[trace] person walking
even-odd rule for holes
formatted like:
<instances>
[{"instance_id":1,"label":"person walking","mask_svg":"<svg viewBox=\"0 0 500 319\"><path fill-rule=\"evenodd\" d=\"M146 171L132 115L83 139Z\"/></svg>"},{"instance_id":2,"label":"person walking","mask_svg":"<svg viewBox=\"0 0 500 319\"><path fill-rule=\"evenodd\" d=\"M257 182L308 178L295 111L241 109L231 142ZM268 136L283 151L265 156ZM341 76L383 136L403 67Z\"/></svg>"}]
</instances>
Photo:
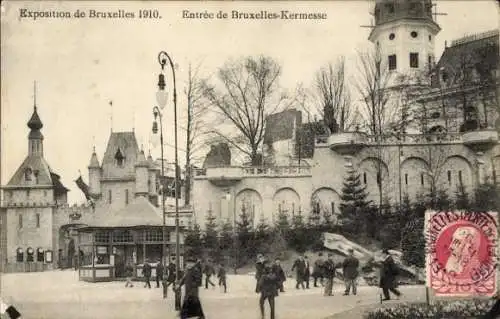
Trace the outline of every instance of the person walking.
<instances>
[{"instance_id":1,"label":"person walking","mask_svg":"<svg viewBox=\"0 0 500 319\"><path fill-rule=\"evenodd\" d=\"M304 258L305 270L304 275L304 279L306 287L306 289L309 289L310 273L311 275L310 268L310 264L307 255L305 255Z\"/></svg>"},{"instance_id":2,"label":"person walking","mask_svg":"<svg viewBox=\"0 0 500 319\"><path fill-rule=\"evenodd\" d=\"M343 269L343 273L346 289L344 295L349 295L352 287L353 296L357 294L357 278L359 274L358 268L359 266L359 261L354 255L354 250L349 248L349 254L344 260L342 265Z\"/></svg>"},{"instance_id":3,"label":"person walking","mask_svg":"<svg viewBox=\"0 0 500 319\"><path fill-rule=\"evenodd\" d=\"M323 287L324 286L324 282L323 281L324 277L324 273L323 266L324 265L323 254L320 252L318 255L318 259L315 261L312 275L314 280L314 287L318 287L317 282L318 278L320 279L320 283Z\"/></svg>"},{"instance_id":4,"label":"person walking","mask_svg":"<svg viewBox=\"0 0 500 319\"><path fill-rule=\"evenodd\" d=\"M255 271L256 285L255 292L258 293L258 287L260 279L263 273L264 267L265 258L262 254L258 254L257 256L257 260L255 266Z\"/></svg>"},{"instance_id":5,"label":"person walking","mask_svg":"<svg viewBox=\"0 0 500 319\"><path fill-rule=\"evenodd\" d=\"M333 283L335 275L335 271L336 267L335 263L333 260L333 256L330 252L328 255L328 259L324 262L324 273L326 281L324 292L324 296L333 296Z\"/></svg>"},{"instance_id":6,"label":"person walking","mask_svg":"<svg viewBox=\"0 0 500 319\"><path fill-rule=\"evenodd\" d=\"M258 286L258 292L260 292L260 296L259 303L261 315L261 319L264 319L265 315L264 304L267 299L269 304L270 310L270 319L275 319L275 297L278 296L278 292L279 282L278 278L271 268L270 264L266 261L264 264L263 273L259 281Z\"/></svg>"},{"instance_id":7,"label":"person walking","mask_svg":"<svg viewBox=\"0 0 500 319\"><path fill-rule=\"evenodd\" d=\"M205 276L205 289L209 289L208 288L209 283L212 287L215 287L215 285L210 279L213 274L215 274L215 271L210 260L205 264L203 271Z\"/></svg>"},{"instance_id":8,"label":"person walking","mask_svg":"<svg viewBox=\"0 0 500 319\"><path fill-rule=\"evenodd\" d=\"M382 288L384 297L383 301L391 300L389 291L395 294L399 298L402 294L397 288L397 277L399 274L398 268L388 250L384 249L383 251L384 259L381 270L380 281L380 288Z\"/></svg>"},{"instance_id":9,"label":"person walking","mask_svg":"<svg viewBox=\"0 0 500 319\"><path fill-rule=\"evenodd\" d=\"M272 268L273 271L277 277L278 280L279 292L285 292L284 287L284 283L286 280L286 276L284 271L281 266L279 257L278 259L277 257L275 260L275 262Z\"/></svg>"},{"instance_id":10,"label":"person walking","mask_svg":"<svg viewBox=\"0 0 500 319\"><path fill-rule=\"evenodd\" d=\"M204 319L205 317L199 297L199 293L200 281L202 281L202 277L203 275L198 266L196 260L192 259L188 259L186 262L186 270L182 278L176 285L176 289L180 290L182 286L185 286L185 291L184 298L180 312L180 318L184 319L196 317L200 319Z\"/></svg>"},{"instance_id":11,"label":"person walking","mask_svg":"<svg viewBox=\"0 0 500 319\"><path fill-rule=\"evenodd\" d=\"M162 282L163 284L164 268L160 258L156 267L156 288L159 288L160 286L160 282Z\"/></svg>"},{"instance_id":12,"label":"person walking","mask_svg":"<svg viewBox=\"0 0 500 319\"><path fill-rule=\"evenodd\" d=\"M172 285L172 289L175 289L176 273L176 266L174 262L174 260L171 260L166 268L166 283L163 288L164 290L164 296L167 296L168 288L171 284Z\"/></svg>"},{"instance_id":13,"label":"person walking","mask_svg":"<svg viewBox=\"0 0 500 319\"><path fill-rule=\"evenodd\" d=\"M145 280L145 284L144 288L149 287L147 288L151 288L151 284L150 283L152 268L149 262L149 260L146 260L143 266L143 273Z\"/></svg>"},{"instance_id":14,"label":"person walking","mask_svg":"<svg viewBox=\"0 0 500 319\"><path fill-rule=\"evenodd\" d=\"M299 289L299 285L300 287L301 285L302 289L305 289L304 281L305 275L305 269L306 265L304 261L303 256L301 256L297 259L296 259L291 269L292 273L295 269L296 271L296 289Z\"/></svg>"},{"instance_id":15,"label":"person walking","mask_svg":"<svg viewBox=\"0 0 500 319\"><path fill-rule=\"evenodd\" d=\"M130 262L126 264L125 268L126 282L125 287L134 287L132 280L133 274L133 267L131 263Z\"/></svg>"},{"instance_id":16,"label":"person walking","mask_svg":"<svg viewBox=\"0 0 500 319\"><path fill-rule=\"evenodd\" d=\"M219 280L219 287L221 287L221 285L224 289L224 293L228 292L227 291L226 272L223 263L220 263L218 271L217 276Z\"/></svg>"}]
</instances>

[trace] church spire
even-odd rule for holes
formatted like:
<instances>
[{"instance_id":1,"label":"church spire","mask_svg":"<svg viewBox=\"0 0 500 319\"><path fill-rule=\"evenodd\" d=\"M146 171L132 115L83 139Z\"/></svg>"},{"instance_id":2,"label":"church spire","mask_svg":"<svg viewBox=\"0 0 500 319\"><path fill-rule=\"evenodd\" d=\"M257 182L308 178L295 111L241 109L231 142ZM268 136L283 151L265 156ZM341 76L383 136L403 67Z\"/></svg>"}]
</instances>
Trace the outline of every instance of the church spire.
<instances>
[{"instance_id":1,"label":"church spire","mask_svg":"<svg viewBox=\"0 0 500 319\"><path fill-rule=\"evenodd\" d=\"M30 119L27 124L30 129L33 130L39 130L43 127L43 123L41 121L39 116L37 112L36 97L36 80L34 83L34 95L33 99L34 107L33 113Z\"/></svg>"},{"instance_id":2,"label":"church spire","mask_svg":"<svg viewBox=\"0 0 500 319\"><path fill-rule=\"evenodd\" d=\"M28 137L29 143L28 148L28 152L30 156L43 156L43 141L44 137L40 130L43 126L43 125L37 112L36 99L36 81L34 84L34 94L33 98L34 106L33 113L30 119L27 124L27 125L31 130Z\"/></svg>"}]
</instances>

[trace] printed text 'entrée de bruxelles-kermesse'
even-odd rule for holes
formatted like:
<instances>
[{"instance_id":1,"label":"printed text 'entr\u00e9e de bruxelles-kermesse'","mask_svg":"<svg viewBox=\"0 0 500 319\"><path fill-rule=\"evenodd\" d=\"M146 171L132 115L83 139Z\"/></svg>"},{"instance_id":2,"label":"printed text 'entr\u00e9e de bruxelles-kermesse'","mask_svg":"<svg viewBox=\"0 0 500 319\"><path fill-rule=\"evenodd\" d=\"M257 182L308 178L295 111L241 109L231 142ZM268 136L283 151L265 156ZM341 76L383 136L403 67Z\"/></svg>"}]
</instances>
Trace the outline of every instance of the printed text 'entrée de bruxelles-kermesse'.
<instances>
[{"instance_id":1,"label":"printed text 'entr\u00e9e de bruxelles-kermesse'","mask_svg":"<svg viewBox=\"0 0 500 319\"><path fill-rule=\"evenodd\" d=\"M289 20L322 20L327 19L327 13L315 12L293 12L288 10L272 11L263 10L259 11L251 12L232 10L229 12L221 10L217 12L203 11L196 11L182 10L182 18L187 19L242 19L265 20L272 20L276 19Z\"/></svg>"}]
</instances>

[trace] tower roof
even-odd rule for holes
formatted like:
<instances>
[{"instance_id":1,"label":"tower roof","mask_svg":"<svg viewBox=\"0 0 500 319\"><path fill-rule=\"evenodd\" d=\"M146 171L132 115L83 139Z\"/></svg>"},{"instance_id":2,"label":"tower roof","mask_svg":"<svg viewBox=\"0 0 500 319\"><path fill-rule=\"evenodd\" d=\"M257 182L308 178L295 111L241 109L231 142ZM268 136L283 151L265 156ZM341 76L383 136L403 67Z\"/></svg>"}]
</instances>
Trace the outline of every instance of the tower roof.
<instances>
[{"instance_id":1,"label":"tower roof","mask_svg":"<svg viewBox=\"0 0 500 319\"><path fill-rule=\"evenodd\" d=\"M135 178L135 166L139 152L138 144L134 132L112 132L110 136L106 150L104 155L102 164L103 178ZM117 165L117 157L121 159L122 165Z\"/></svg>"},{"instance_id":2,"label":"tower roof","mask_svg":"<svg viewBox=\"0 0 500 319\"><path fill-rule=\"evenodd\" d=\"M374 15L375 17L375 26L401 19L425 20L437 26L437 25L432 16L432 9L433 5L431 0L376 0Z\"/></svg>"},{"instance_id":3,"label":"tower roof","mask_svg":"<svg viewBox=\"0 0 500 319\"><path fill-rule=\"evenodd\" d=\"M149 167L149 163L146 159L145 154L143 150L141 150L137 158L137 162L136 166Z\"/></svg>"},{"instance_id":4,"label":"tower roof","mask_svg":"<svg viewBox=\"0 0 500 319\"><path fill-rule=\"evenodd\" d=\"M89 167L90 168L98 168L100 167L96 152L95 151L95 147L94 150L91 156Z\"/></svg>"},{"instance_id":5,"label":"tower roof","mask_svg":"<svg viewBox=\"0 0 500 319\"><path fill-rule=\"evenodd\" d=\"M43 123L41 121L39 116L37 112L37 108L35 105L33 113L30 119L27 124L30 129L33 130L39 130L43 127Z\"/></svg>"}]
</instances>

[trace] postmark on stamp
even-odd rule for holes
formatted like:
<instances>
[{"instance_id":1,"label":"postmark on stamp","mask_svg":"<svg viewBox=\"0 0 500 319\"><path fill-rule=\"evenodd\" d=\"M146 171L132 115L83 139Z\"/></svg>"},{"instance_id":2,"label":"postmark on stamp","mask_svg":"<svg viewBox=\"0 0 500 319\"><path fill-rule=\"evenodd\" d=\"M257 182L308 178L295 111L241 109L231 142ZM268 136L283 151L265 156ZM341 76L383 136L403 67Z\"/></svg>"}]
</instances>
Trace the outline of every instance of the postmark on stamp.
<instances>
[{"instance_id":1,"label":"postmark on stamp","mask_svg":"<svg viewBox=\"0 0 500 319\"><path fill-rule=\"evenodd\" d=\"M497 251L498 225L496 212L435 211L427 211L425 219L426 243L426 264L427 286L431 288L436 296L467 296L474 297L495 295L497 290Z\"/></svg>"}]
</instances>

